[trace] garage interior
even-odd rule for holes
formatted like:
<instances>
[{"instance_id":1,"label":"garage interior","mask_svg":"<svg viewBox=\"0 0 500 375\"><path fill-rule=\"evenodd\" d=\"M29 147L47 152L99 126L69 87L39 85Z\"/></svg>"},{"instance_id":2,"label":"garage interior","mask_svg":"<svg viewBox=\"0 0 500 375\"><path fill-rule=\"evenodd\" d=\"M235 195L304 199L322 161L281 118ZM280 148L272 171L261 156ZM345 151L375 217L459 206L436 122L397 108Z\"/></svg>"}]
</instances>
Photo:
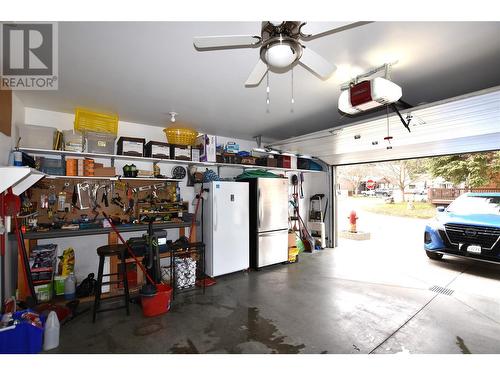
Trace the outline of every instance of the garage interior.
<instances>
[{"instance_id":1,"label":"garage interior","mask_svg":"<svg viewBox=\"0 0 500 375\"><path fill-rule=\"evenodd\" d=\"M2 299L43 316L46 333L56 311L58 345L45 345L54 338L39 330L38 349L26 348L35 338L20 343L22 353L83 354L153 353L172 354L390 354L499 354L500 342L499 265L449 257L438 263L428 260L423 249L423 230L400 217L379 225L380 234L368 244L339 239L339 230L348 220L339 214L337 168L344 165L500 150L500 24L496 22L311 22L301 26L301 57L282 67L274 68L256 38L285 24L253 22L57 22L58 88L53 90L0 89L0 186L2 194ZM396 83L402 90L402 97L351 116L339 110L340 94L364 81L377 78ZM246 39L214 48L204 36L253 36L254 44ZM1 353L14 351L14 328L0 327ZM50 270L36 271L36 253L52 250ZM320 209L311 220L311 197L322 196ZM97 282L91 292L84 282L91 273ZM406 239L392 235L395 226L404 227ZM98 312L103 306L122 307L125 299L126 309ZM100 281L102 273L119 273ZM65 135L61 142L52 142L60 133ZM11 23L1 22L4 34ZM103 122L115 127L103 131Z\"/></svg>"}]
</instances>

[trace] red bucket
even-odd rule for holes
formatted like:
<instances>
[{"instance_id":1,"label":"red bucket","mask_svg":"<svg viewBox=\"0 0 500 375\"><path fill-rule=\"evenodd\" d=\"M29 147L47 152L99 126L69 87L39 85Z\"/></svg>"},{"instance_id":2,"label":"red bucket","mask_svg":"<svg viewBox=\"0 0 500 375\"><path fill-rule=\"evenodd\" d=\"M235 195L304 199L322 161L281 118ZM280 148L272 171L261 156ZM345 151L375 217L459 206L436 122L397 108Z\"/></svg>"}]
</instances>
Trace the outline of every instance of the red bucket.
<instances>
[{"instance_id":1,"label":"red bucket","mask_svg":"<svg viewBox=\"0 0 500 375\"><path fill-rule=\"evenodd\" d=\"M153 296L141 296L141 303L144 316L150 317L160 315L166 313L170 308L170 304L172 289L170 286L162 284L157 284L157 293Z\"/></svg>"}]
</instances>

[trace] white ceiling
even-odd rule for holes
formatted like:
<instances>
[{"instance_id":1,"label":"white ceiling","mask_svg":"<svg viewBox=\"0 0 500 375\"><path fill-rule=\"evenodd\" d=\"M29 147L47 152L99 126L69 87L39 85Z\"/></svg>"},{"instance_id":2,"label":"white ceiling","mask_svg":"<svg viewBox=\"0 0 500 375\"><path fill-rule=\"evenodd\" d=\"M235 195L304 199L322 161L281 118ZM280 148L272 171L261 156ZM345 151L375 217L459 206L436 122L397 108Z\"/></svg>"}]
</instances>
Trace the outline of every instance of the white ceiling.
<instances>
[{"instance_id":1,"label":"white ceiling","mask_svg":"<svg viewBox=\"0 0 500 375\"><path fill-rule=\"evenodd\" d=\"M191 123L202 132L248 139L262 133L266 139L282 139L356 121L361 118L342 118L337 109L339 86L353 74L358 74L372 67L397 59L392 76L394 81L403 87L403 99L414 105L455 96L500 84L500 22L378 22L313 40L305 44L339 67L331 80L321 81L299 65L295 69L295 107L290 111L290 73L270 75L271 98L270 113L266 112L265 83L255 88L245 88L244 83L258 59L258 48L196 52L192 42L193 36L235 34L259 34L260 22L80 22L59 24L59 90L54 92L18 92L25 106L72 113L76 106L118 112L121 120L161 126L167 124L169 111L180 112L179 120Z\"/></svg>"}]
</instances>

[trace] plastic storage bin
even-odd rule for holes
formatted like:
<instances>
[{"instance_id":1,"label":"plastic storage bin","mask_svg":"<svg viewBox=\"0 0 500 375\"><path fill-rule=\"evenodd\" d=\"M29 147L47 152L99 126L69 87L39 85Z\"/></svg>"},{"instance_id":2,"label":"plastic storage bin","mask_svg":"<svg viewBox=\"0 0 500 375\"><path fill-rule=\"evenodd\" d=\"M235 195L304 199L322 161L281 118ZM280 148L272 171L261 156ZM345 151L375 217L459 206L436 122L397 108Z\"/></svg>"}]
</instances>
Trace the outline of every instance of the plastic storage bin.
<instances>
[{"instance_id":1,"label":"plastic storage bin","mask_svg":"<svg viewBox=\"0 0 500 375\"><path fill-rule=\"evenodd\" d=\"M140 157L144 156L144 146L146 142L144 138L120 137L117 143L117 154L120 155L138 156Z\"/></svg>"},{"instance_id":2,"label":"plastic storage bin","mask_svg":"<svg viewBox=\"0 0 500 375\"><path fill-rule=\"evenodd\" d=\"M67 130L62 132L63 134L63 140L64 150L67 151L79 152L83 152L85 144L83 134L79 132L72 130Z\"/></svg>"},{"instance_id":3,"label":"plastic storage bin","mask_svg":"<svg viewBox=\"0 0 500 375\"><path fill-rule=\"evenodd\" d=\"M0 354L36 354L42 351L43 336L44 330L43 328L36 327L26 322L22 322L22 323L9 327L0 330ZM14 319L19 319L22 314L28 310L20 311L13 314ZM44 324L45 319L41 316L42 323Z\"/></svg>"},{"instance_id":4,"label":"plastic storage bin","mask_svg":"<svg viewBox=\"0 0 500 375\"><path fill-rule=\"evenodd\" d=\"M91 153L110 154L115 154L115 143L116 137L111 134L91 132L86 132L85 136L87 147L87 152Z\"/></svg>"},{"instance_id":5,"label":"plastic storage bin","mask_svg":"<svg viewBox=\"0 0 500 375\"><path fill-rule=\"evenodd\" d=\"M21 139L20 140L19 147L26 148L32 148L52 150L54 141L54 136L57 129L53 127L49 127L32 125L24 125L22 126L18 126L18 134Z\"/></svg>"},{"instance_id":6,"label":"plastic storage bin","mask_svg":"<svg viewBox=\"0 0 500 375\"><path fill-rule=\"evenodd\" d=\"M37 157L36 160L38 166L39 164L39 170L47 174L52 175L65 176L65 169L66 165L64 157L58 158Z\"/></svg>"},{"instance_id":7,"label":"plastic storage bin","mask_svg":"<svg viewBox=\"0 0 500 375\"><path fill-rule=\"evenodd\" d=\"M117 114L108 114L96 112L82 108L77 108L75 112L75 118L74 129L81 132L91 132L108 133L116 136L118 131L118 124L119 118Z\"/></svg>"},{"instance_id":8,"label":"plastic storage bin","mask_svg":"<svg viewBox=\"0 0 500 375\"><path fill-rule=\"evenodd\" d=\"M145 146L145 156L155 158L170 159L171 149L170 144L162 142L153 141L149 141Z\"/></svg>"}]
</instances>

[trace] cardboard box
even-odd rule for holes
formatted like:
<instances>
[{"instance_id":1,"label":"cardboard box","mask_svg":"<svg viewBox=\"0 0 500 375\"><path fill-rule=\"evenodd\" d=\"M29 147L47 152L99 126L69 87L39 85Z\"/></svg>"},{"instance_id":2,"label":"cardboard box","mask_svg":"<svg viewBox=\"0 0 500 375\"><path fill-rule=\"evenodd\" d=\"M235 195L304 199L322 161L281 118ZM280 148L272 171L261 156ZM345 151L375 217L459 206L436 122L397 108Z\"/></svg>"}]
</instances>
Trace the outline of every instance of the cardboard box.
<instances>
[{"instance_id":1,"label":"cardboard box","mask_svg":"<svg viewBox=\"0 0 500 375\"><path fill-rule=\"evenodd\" d=\"M216 151L217 137L214 135L203 134L198 136L196 140L196 148L200 149L199 161L204 162L216 162Z\"/></svg>"},{"instance_id":2,"label":"cardboard box","mask_svg":"<svg viewBox=\"0 0 500 375\"><path fill-rule=\"evenodd\" d=\"M34 286L34 288L37 298L39 302L47 302L51 300L52 298L52 282L48 283Z\"/></svg>"},{"instance_id":3,"label":"cardboard box","mask_svg":"<svg viewBox=\"0 0 500 375\"><path fill-rule=\"evenodd\" d=\"M95 168L94 171L94 176L105 177L112 177L116 175L116 171L115 167L103 167L101 168Z\"/></svg>"},{"instance_id":4,"label":"cardboard box","mask_svg":"<svg viewBox=\"0 0 500 375\"><path fill-rule=\"evenodd\" d=\"M295 247L296 245L296 234L294 233L288 233L288 247Z\"/></svg>"}]
</instances>

